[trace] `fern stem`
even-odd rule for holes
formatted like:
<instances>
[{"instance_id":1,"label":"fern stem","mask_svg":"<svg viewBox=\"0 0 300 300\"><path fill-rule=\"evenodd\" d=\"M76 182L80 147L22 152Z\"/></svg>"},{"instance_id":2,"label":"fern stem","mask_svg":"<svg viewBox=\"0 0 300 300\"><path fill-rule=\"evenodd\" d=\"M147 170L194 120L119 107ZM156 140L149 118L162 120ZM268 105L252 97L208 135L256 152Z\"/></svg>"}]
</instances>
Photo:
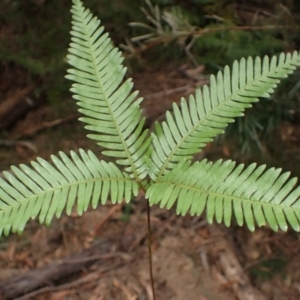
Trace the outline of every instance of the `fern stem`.
<instances>
[{"instance_id":1,"label":"fern stem","mask_svg":"<svg viewBox=\"0 0 300 300\"><path fill-rule=\"evenodd\" d=\"M295 26L275 25L263 25L261 26L244 26L212 27L208 28L177 32L176 35L171 33L167 36L156 36L152 38L141 38L140 36L130 39L134 42L136 41L141 42L143 39L146 43L142 44L138 48L134 48L130 49L131 53L124 55L127 57L137 55L142 53L152 48L162 44L165 44L176 39L180 39L190 37L201 37L208 34L216 33L220 32L237 31L265 31L278 30L280 29L295 30L299 28ZM142 27L138 25L133 25L131 26ZM126 49L126 46L123 45L123 48Z\"/></svg>"},{"instance_id":2,"label":"fern stem","mask_svg":"<svg viewBox=\"0 0 300 300\"><path fill-rule=\"evenodd\" d=\"M152 255L152 251L151 247L152 241L151 222L150 221L150 204L148 198L147 201L147 219L148 237L148 257L149 267L150 279L152 291L153 296L153 300L157 300L156 299L154 284L153 270Z\"/></svg>"}]
</instances>

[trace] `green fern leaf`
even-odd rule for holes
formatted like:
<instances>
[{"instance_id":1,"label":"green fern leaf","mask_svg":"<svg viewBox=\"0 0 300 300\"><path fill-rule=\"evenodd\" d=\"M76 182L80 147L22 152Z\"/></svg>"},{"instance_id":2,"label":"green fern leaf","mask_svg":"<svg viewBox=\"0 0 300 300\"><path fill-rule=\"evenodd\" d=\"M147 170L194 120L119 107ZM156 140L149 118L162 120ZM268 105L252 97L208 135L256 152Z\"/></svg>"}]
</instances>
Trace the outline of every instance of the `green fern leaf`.
<instances>
[{"instance_id":1,"label":"green fern leaf","mask_svg":"<svg viewBox=\"0 0 300 300\"><path fill-rule=\"evenodd\" d=\"M147 131L143 131L145 119L142 118L141 111L139 104L142 99L136 100L137 92L131 93L133 84L130 79L123 82L126 68L121 65L122 61L121 52L114 48L108 34L103 34L104 27L100 27L100 20L93 16L88 9L84 9L81 1L75 0L71 11L73 16L72 39L69 50L68 61L75 69L68 70L67 78L75 82L71 89L78 104L81 108L78 110L85 116L79 119L88 124L85 128L96 133L87 136L90 138L97 140L98 144L107 149L102 154L118 158L117 163L126 166L126 171L133 174L133 178L139 178L143 179L147 174L147 166L144 161L144 155L149 155L151 140Z\"/></svg>"},{"instance_id":2,"label":"green fern leaf","mask_svg":"<svg viewBox=\"0 0 300 300\"><path fill-rule=\"evenodd\" d=\"M49 224L55 214L58 219L65 207L68 215L69 215L76 202L77 206L77 210L80 215L86 211L90 202L95 209L100 201L104 205L109 198L113 203L120 202L125 198L128 203L133 195L137 195L139 187L127 174L122 172L112 163L107 163L104 161L99 161L91 151L86 152L80 149L80 158L75 152L71 152L72 160L60 151L60 160L57 156L52 156L54 167L43 159L39 158L31 163L33 168L30 168L25 165L20 165L20 168L12 167L12 173L4 172L6 180L0 179L0 236L3 231L7 235L10 230L21 232L29 219L39 216L39 222Z\"/></svg>"},{"instance_id":3,"label":"green fern leaf","mask_svg":"<svg viewBox=\"0 0 300 300\"><path fill-rule=\"evenodd\" d=\"M255 221L258 226L269 224L273 230L277 231L279 229L286 230L288 222L294 230L300 231L300 185L294 190L297 178L288 179L290 174L289 172L281 174L281 169L272 168L265 171L266 166L264 165L257 167L254 163L244 169L244 165L239 165L235 168L235 162L220 160L214 163L203 160L204 161L194 163L191 167L189 162L180 163L177 167L148 188L146 195L152 205L159 203L161 207L171 208L177 200L177 213L184 215L189 211L193 215L200 215L206 207L207 218L208 222L212 224L214 217L218 223L224 222L226 226L229 226L234 213L236 218L238 225L242 226L244 222L252 232L255 228Z\"/></svg>"},{"instance_id":4,"label":"green fern leaf","mask_svg":"<svg viewBox=\"0 0 300 300\"><path fill-rule=\"evenodd\" d=\"M267 56L262 60L258 57L254 60L250 57L246 60L235 61L231 72L228 66L224 67L224 72L219 72L216 77L212 75L210 82L210 87L204 86L201 92L199 88L194 96L190 96L188 103L182 98L180 109L177 104L173 104L174 116L169 112L166 113L166 122L156 124L156 131L152 134L154 149L152 153L152 160L154 165L150 175L152 179L158 178L169 172L180 160L184 159L188 160L192 158L192 155L197 153L218 134L223 133L228 124L234 121L232 118L242 116L245 108L251 107L251 103L258 101L258 97L268 97L272 93L279 82L279 78L284 78L295 70L296 66L300 65L300 54L294 51L293 55L289 54L280 54L278 61L275 55L270 62Z\"/></svg>"}]
</instances>

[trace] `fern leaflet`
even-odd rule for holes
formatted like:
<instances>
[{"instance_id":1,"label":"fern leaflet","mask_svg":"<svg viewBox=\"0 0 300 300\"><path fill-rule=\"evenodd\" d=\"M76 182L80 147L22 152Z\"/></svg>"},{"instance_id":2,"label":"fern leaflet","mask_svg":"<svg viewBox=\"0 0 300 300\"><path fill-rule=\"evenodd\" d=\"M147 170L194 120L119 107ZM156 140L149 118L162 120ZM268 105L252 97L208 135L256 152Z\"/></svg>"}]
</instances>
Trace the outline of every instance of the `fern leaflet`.
<instances>
[{"instance_id":1,"label":"fern leaflet","mask_svg":"<svg viewBox=\"0 0 300 300\"><path fill-rule=\"evenodd\" d=\"M235 162L220 160L214 163L203 160L204 161L194 163L191 167L189 162L180 163L177 167L149 187L146 197L150 199L151 204L159 203L161 207L165 206L169 209L177 201L177 213L184 215L189 211L193 215L199 215L206 209L208 222L212 224L214 217L218 223L224 222L229 227L232 217L232 212L234 212L238 225L242 226L244 222L252 232L255 228L255 222L260 226L269 224L273 230L277 231L279 226L282 230L287 230L287 222L291 225L294 230L300 231L300 186L294 189L297 178L288 179L290 172L281 174L281 169L271 168L265 172L265 165L257 167L254 163L244 169L244 165L242 164L235 167Z\"/></svg>"},{"instance_id":2,"label":"fern leaflet","mask_svg":"<svg viewBox=\"0 0 300 300\"><path fill-rule=\"evenodd\" d=\"M71 11L73 16L72 39L69 50L68 61L74 68L69 70L66 77L75 82L71 89L78 104L81 108L78 110L85 116L79 119L87 124L85 128L96 133L88 135L88 137L97 140L98 144L107 149L102 154L118 158L117 163L126 166L126 171L133 174L133 178L139 178L143 179L147 174L147 168L143 158L146 152L150 150L151 139L148 135L148 132L143 130L145 120L141 115L141 111L139 105L142 99L136 100L137 92L131 93L133 84L130 79L122 83L126 70L122 65L122 61L121 52L114 48L108 34L103 34L104 27L100 27L100 20L93 16L88 9L85 10L80 0L75 0Z\"/></svg>"},{"instance_id":3,"label":"fern leaflet","mask_svg":"<svg viewBox=\"0 0 300 300\"><path fill-rule=\"evenodd\" d=\"M300 63L300 54L294 51L293 55L289 54L286 55L282 53L277 62L277 57L273 56L270 62L268 55L262 61L258 56L254 60L250 57L246 60L235 61L231 72L228 66L226 66L223 73L219 72L216 77L212 74L210 82L210 87L204 86L201 92L199 88L194 96L190 96L188 103L182 98L180 109L174 102L173 106L174 116L169 112L166 113L166 121L161 124L157 123L155 133L152 133L154 149L152 153L153 171L150 175L152 179L158 178L169 172L180 160L184 159L188 160L192 158L193 154L197 153L218 134L223 133L228 124L234 121L233 117L243 116L243 112L245 108L251 107L251 103L258 101L258 97L269 97L273 90L279 83L279 78L284 78L293 72Z\"/></svg>"},{"instance_id":4,"label":"fern leaflet","mask_svg":"<svg viewBox=\"0 0 300 300\"><path fill-rule=\"evenodd\" d=\"M6 236L10 230L21 232L29 219L39 216L39 222L49 224L55 214L58 219L65 207L69 215L76 202L78 214L82 214L87 209L90 202L95 209L98 205L99 201L104 205L109 198L113 203L120 202L124 199L128 202L133 195L137 195L139 189L138 184L131 180L129 175L120 171L115 164L99 161L91 151L86 152L80 149L81 159L73 150L71 153L72 160L62 152L60 154L60 159L53 155L52 160L56 168L44 160L39 158L31 163L33 169L21 164L20 168L12 167L12 173L8 172L3 172L6 180L0 179L0 236L3 230Z\"/></svg>"}]
</instances>

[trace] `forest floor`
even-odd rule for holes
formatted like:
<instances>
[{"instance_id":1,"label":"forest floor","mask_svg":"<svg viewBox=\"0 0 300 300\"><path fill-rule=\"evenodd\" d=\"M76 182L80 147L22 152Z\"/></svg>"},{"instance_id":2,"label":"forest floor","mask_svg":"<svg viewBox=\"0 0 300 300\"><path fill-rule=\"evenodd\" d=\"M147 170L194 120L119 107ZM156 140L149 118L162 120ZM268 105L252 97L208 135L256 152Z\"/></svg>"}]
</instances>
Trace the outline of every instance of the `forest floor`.
<instances>
[{"instance_id":1,"label":"forest floor","mask_svg":"<svg viewBox=\"0 0 300 300\"><path fill-rule=\"evenodd\" d=\"M74 211L69 217L64 214L60 220L54 219L49 229L35 221L30 221L21 237L15 234L0 239L0 299L52 299L135 300L152 299L148 268L146 205L144 195L140 194L130 205L123 204L115 206L109 204L87 212L80 216ZM261 299L272 300L293 300L300 299L300 235L291 231L274 233L268 228L257 229L254 233L234 225L230 229L216 224L208 225L204 217L177 216L173 210L167 211L154 206L151 211L153 266L156 295L157 300L235 300ZM73 100L66 99L56 108L43 104L38 108L29 112L3 134L0 152L1 169L5 170L12 164L27 163L37 156L47 159L61 150L66 152L70 150L91 149L100 155L100 151L93 141L86 138L82 123L77 122L76 108ZM143 111L152 121L161 119L162 113L170 107L170 103L190 94L197 85L203 85L207 79L202 73L203 68L193 69L184 66L176 68L167 68L163 71L146 70L133 76L136 87L144 98ZM284 168L293 167L294 173L299 169L300 138L299 127L284 123L276 134L278 141L285 145L286 153L273 158L276 163L284 162ZM16 78L10 76L9 67L2 77L1 86L2 90L6 90L5 99L17 98L24 89L22 82L14 89L10 89L10 85L16 84ZM233 150L231 146L224 144L216 147L209 145L198 158L230 158ZM22 99L31 96L25 93Z\"/></svg>"}]
</instances>

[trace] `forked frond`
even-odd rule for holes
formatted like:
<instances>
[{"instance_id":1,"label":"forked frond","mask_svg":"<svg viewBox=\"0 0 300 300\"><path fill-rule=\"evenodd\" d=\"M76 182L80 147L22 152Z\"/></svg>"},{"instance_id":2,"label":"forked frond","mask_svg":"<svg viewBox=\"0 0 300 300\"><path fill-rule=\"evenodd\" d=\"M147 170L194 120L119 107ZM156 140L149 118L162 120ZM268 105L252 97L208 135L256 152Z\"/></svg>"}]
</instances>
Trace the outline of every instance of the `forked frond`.
<instances>
[{"instance_id":1,"label":"forked frond","mask_svg":"<svg viewBox=\"0 0 300 300\"><path fill-rule=\"evenodd\" d=\"M191 167L189 162L180 163L176 168L150 186L146 194L152 205L157 203L162 207L171 208L177 200L177 213L184 215L189 211L193 215L200 215L206 209L208 223L212 223L214 218L219 223L224 222L226 226L229 226L234 215L236 218L238 225L242 226L244 222L252 232L255 228L255 224L262 226L268 224L273 230L277 231L278 227L283 230L287 229L288 222L294 230L300 231L300 185L295 190L294 188L298 178L293 178L288 180L290 173L281 173L281 169L272 168L265 171L266 166L264 165L258 167L254 163L245 168L243 164L234 167L236 162L220 160L214 163L203 160L204 161L194 163Z\"/></svg>"},{"instance_id":2,"label":"forked frond","mask_svg":"<svg viewBox=\"0 0 300 300\"><path fill-rule=\"evenodd\" d=\"M21 232L29 219L39 216L39 222L49 224L55 214L58 219L65 207L68 216L76 203L78 213L81 214L88 209L89 203L95 209L100 201L103 205L109 198L113 203L120 202L124 199L128 202L133 195L137 195L138 191L138 184L131 180L128 174L120 171L116 165L103 161L99 161L91 151L87 152L80 150L80 158L75 152L71 152L72 160L61 151L60 158L53 156L51 157L55 167L44 160L39 158L31 163L33 169L21 164L19 168L12 167L12 173L8 172L3 172L6 180L0 179L0 236L3 231L7 235L10 230Z\"/></svg>"},{"instance_id":3,"label":"forked frond","mask_svg":"<svg viewBox=\"0 0 300 300\"><path fill-rule=\"evenodd\" d=\"M100 27L100 20L93 16L87 8L85 10L80 0L74 0L72 10L73 24L71 33L72 37L69 50L68 61L74 68L69 70L66 77L75 82L71 89L78 104L81 108L78 110L85 116L79 119L88 124L85 128L95 133L87 136L96 140L98 144L107 149L102 154L117 158L117 163L126 166L126 171L134 175L135 178L144 178L147 172L147 168L143 158L146 152L150 150L151 139L148 135L147 131L143 131L143 126L145 121L141 114L141 110L139 104L142 99L137 99L137 92L131 93L133 84L130 79L123 82L126 68L122 66L123 59L120 51L113 47L111 40L106 33L103 33L105 27Z\"/></svg>"},{"instance_id":4,"label":"forked frond","mask_svg":"<svg viewBox=\"0 0 300 300\"><path fill-rule=\"evenodd\" d=\"M293 72L296 67L300 65L300 56L298 52L286 55L282 53L279 57L273 56L270 62L268 55L262 60L257 56L254 61L250 56L246 61L244 58L239 61L235 61L231 70L227 65L223 72L219 72L216 77L212 75L210 81L210 87L204 86L202 90L197 89L195 96L190 96L188 103L182 98L180 109L177 104L173 105L174 116L169 112L166 113L166 121L161 124L157 123L155 134L153 132L153 141L154 149L152 153L152 159L153 163L151 175L152 179L159 178L171 170L180 160L184 159L189 160L193 155L197 153L218 134L223 133L228 124L234 121L234 117L242 116L245 108L251 107L251 102L257 102L259 97L269 97L273 90L279 83L279 78L284 78Z\"/></svg>"}]
</instances>

